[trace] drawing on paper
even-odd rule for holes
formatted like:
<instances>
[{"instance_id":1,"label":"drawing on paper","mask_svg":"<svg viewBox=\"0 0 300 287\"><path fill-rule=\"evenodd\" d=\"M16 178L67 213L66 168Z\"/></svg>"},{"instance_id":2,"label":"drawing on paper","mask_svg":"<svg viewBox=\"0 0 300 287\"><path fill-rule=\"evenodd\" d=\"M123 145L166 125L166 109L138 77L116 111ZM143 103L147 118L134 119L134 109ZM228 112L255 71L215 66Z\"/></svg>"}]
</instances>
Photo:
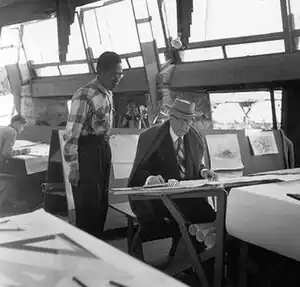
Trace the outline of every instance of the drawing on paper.
<instances>
[{"instance_id":1,"label":"drawing on paper","mask_svg":"<svg viewBox=\"0 0 300 287\"><path fill-rule=\"evenodd\" d=\"M211 166L211 169L216 170L236 170L241 169L244 167L242 162L238 139L236 134L218 134L213 135L206 135L206 139L208 147L209 154Z\"/></svg>"},{"instance_id":2,"label":"drawing on paper","mask_svg":"<svg viewBox=\"0 0 300 287\"><path fill-rule=\"evenodd\" d=\"M254 155L257 156L269 154L277 154L278 152L278 148L275 139L273 131L268 131L266 132L255 132L251 133L248 135L249 139Z\"/></svg>"}]
</instances>

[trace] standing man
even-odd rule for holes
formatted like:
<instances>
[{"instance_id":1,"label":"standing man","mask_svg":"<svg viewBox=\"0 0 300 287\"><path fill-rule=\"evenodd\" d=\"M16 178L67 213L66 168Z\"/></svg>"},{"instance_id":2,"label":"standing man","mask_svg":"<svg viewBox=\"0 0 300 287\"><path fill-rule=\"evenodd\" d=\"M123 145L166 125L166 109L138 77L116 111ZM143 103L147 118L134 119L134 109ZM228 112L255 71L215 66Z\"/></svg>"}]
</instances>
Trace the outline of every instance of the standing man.
<instances>
[{"instance_id":1,"label":"standing man","mask_svg":"<svg viewBox=\"0 0 300 287\"><path fill-rule=\"evenodd\" d=\"M112 127L113 115L113 100L112 91L118 84L123 76L123 71L120 58L115 52L105 52L97 59L97 77L89 83L76 91L72 99L68 120L64 136L65 141L64 152L65 160L69 163L70 169L69 180L72 186L76 211L76 225L83 230L95 236L100 237L103 231L108 209L108 194L111 160L111 151L109 143L109 134Z\"/></svg>"},{"instance_id":2,"label":"standing man","mask_svg":"<svg viewBox=\"0 0 300 287\"><path fill-rule=\"evenodd\" d=\"M198 133L192 126L195 116L195 104L181 99L176 99L174 105L171 110L169 120L161 125L154 126L142 133L139 138L136 156L128 183L129 187L161 184L171 180L174 182L182 180L194 180L202 178L214 180L217 177L215 173L204 166L202 162L204 153L204 144ZM186 199L176 199L175 202L179 209L187 220L193 223L211 222L215 220L215 212L205 198L191 198ZM130 198L131 206L133 210L142 221L159 221L167 218L174 220L172 216L160 200L136 200Z\"/></svg>"},{"instance_id":3,"label":"standing man","mask_svg":"<svg viewBox=\"0 0 300 287\"><path fill-rule=\"evenodd\" d=\"M23 131L26 124L26 120L23 116L19 115L16 115L11 118L11 124L8 126L1 126L0 129L0 164L4 162L5 158L6 158L19 155L25 155L29 153L30 149L26 148L22 149L14 149L13 147L15 143L17 136L18 135Z\"/></svg>"}]
</instances>

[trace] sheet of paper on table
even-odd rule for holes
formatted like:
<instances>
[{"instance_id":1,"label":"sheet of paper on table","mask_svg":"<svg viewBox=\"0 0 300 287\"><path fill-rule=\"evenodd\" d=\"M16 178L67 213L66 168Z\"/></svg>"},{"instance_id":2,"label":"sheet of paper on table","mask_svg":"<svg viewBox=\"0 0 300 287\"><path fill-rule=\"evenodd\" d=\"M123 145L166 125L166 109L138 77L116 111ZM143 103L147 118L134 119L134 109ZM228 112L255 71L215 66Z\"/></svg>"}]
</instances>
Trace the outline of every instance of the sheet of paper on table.
<instances>
[{"instance_id":1,"label":"sheet of paper on table","mask_svg":"<svg viewBox=\"0 0 300 287\"><path fill-rule=\"evenodd\" d=\"M252 132L248 132L248 136L254 155L257 156L265 155L270 154L276 154L279 152L278 149L273 131L254 131Z\"/></svg>"},{"instance_id":2,"label":"sheet of paper on table","mask_svg":"<svg viewBox=\"0 0 300 287\"><path fill-rule=\"evenodd\" d=\"M214 170L234 170L243 169L244 167L242 162L239 144L237 134L220 134L218 135L206 135L206 139L208 147L209 155L211 163L210 167Z\"/></svg>"},{"instance_id":3,"label":"sheet of paper on table","mask_svg":"<svg viewBox=\"0 0 300 287\"><path fill-rule=\"evenodd\" d=\"M225 178L221 180L213 181L206 180L202 179L196 180L181 181L178 186L170 186L155 188L145 188L141 187L125 188L116 188L112 189L115 195L126 195L126 194L130 195L147 193L148 194L160 194L176 192L184 192L184 189L198 188L207 186L216 187L231 187L247 185L260 183L264 183L277 182L281 180L286 181L296 178L291 178L291 176L284 175L280 177L277 175L270 175L256 176L245 176L229 178Z\"/></svg>"},{"instance_id":4,"label":"sheet of paper on table","mask_svg":"<svg viewBox=\"0 0 300 287\"><path fill-rule=\"evenodd\" d=\"M119 134L121 135L112 135L110 138L110 142L112 153L112 162L114 174L115 179L121 179L128 178L130 174L134 160L139 136L137 135Z\"/></svg>"}]
</instances>

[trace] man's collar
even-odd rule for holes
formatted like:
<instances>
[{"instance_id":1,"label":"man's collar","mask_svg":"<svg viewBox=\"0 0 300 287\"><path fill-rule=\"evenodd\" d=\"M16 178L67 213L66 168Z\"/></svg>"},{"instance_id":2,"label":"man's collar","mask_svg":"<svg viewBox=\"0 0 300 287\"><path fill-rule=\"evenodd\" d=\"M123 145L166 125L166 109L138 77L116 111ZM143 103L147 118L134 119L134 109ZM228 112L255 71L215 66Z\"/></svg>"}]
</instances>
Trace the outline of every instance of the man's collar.
<instances>
[{"instance_id":1,"label":"man's collar","mask_svg":"<svg viewBox=\"0 0 300 287\"><path fill-rule=\"evenodd\" d=\"M102 84L101 84L98 77L95 77L95 79L93 81L97 86L100 91L105 94L110 94L113 92L109 90Z\"/></svg>"},{"instance_id":2,"label":"man's collar","mask_svg":"<svg viewBox=\"0 0 300 287\"><path fill-rule=\"evenodd\" d=\"M172 139L173 142L175 143L179 137L178 137L171 126L170 124L169 129L170 135ZM183 139L183 137L180 138Z\"/></svg>"}]
</instances>

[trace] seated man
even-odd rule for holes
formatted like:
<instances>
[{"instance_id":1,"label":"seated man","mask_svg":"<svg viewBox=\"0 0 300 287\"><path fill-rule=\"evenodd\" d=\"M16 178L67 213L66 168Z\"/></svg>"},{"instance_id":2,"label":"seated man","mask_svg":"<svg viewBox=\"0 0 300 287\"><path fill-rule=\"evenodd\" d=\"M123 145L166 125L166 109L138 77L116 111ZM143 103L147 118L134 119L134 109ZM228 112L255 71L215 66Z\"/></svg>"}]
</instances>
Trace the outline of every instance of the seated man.
<instances>
[{"instance_id":1,"label":"seated man","mask_svg":"<svg viewBox=\"0 0 300 287\"><path fill-rule=\"evenodd\" d=\"M19 155L24 155L29 153L30 149L26 148L17 150L12 148L14 146L16 139L17 135L21 133L23 131L26 124L26 120L23 116L19 115L16 115L11 118L11 124L8 126L0 126L0 163L4 161L5 158L14 156Z\"/></svg>"},{"instance_id":2,"label":"seated man","mask_svg":"<svg viewBox=\"0 0 300 287\"><path fill-rule=\"evenodd\" d=\"M176 99L168 121L161 125L151 127L140 135L138 143L136 156L128 184L129 187L158 184L163 183L169 180L194 180L203 178L214 180L216 176L214 172L205 168L202 162L204 151L204 144L200 136L192 126L195 114L195 104L184 100ZM215 220L215 212L205 198L191 198L189 199L178 199L174 201L186 219L192 223L211 222ZM136 200L129 198L132 209L142 221L153 221L162 220L165 218L173 219L161 200Z\"/></svg>"},{"instance_id":3,"label":"seated man","mask_svg":"<svg viewBox=\"0 0 300 287\"><path fill-rule=\"evenodd\" d=\"M0 126L0 173L13 173L15 172L7 167L5 161L8 158L19 155L24 155L29 153L30 149L26 148L22 149L14 149L13 147L15 143L17 135L22 132L26 123L25 118L20 115L16 115L11 118L11 124L8 126ZM0 181L0 210L4 211L3 210L3 205L8 198L13 201L12 205L23 208L24 203L16 199L17 189L15 180L10 178L2 177Z\"/></svg>"}]
</instances>

